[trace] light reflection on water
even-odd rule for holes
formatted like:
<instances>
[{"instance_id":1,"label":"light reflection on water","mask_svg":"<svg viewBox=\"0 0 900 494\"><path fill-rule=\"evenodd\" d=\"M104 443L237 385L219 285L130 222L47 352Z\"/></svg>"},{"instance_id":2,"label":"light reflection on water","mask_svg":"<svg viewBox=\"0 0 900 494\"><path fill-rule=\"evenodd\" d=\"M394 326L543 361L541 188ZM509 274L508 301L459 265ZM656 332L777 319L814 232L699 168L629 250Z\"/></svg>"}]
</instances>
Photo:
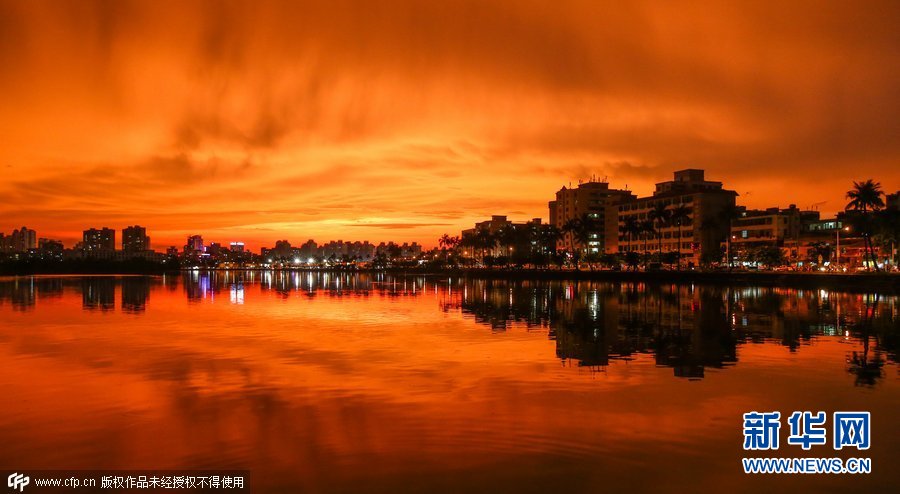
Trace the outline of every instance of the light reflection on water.
<instances>
[{"instance_id":1,"label":"light reflection on water","mask_svg":"<svg viewBox=\"0 0 900 494\"><path fill-rule=\"evenodd\" d=\"M254 486L264 491L357 492L542 492L560 490L702 491L725 485L735 491L841 491L890 487L889 465L899 459L896 416L900 402L896 344L900 330L896 295L771 288L557 282L525 282L291 272L195 272L167 277L37 277L0 280L0 391L5 398L0 418L1 465L19 468L251 468ZM740 471L740 414L752 410L781 410L783 415L794 410L870 410L874 417L871 477L745 477ZM834 450L812 451L813 456L834 456ZM808 456L791 448L783 456Z\"/></svg>"}]
</instances>

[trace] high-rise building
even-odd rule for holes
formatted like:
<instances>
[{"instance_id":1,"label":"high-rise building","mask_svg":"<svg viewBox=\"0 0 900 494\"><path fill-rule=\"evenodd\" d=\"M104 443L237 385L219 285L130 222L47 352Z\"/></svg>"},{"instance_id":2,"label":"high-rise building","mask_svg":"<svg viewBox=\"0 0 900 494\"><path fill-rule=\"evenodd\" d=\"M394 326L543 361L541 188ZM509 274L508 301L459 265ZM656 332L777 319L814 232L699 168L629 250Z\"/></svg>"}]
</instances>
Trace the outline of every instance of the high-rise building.
<instances>
[{"instance_id":1,"label":"high-rise building","mask_svg":"<svg viewBox=\"0 0 900 494\"><path fill-rule=\"evenodd\" d=\"M588 233L588 245L582 245L574 232L564 231L557 248L568 250L573 249L587 253L611 253L617 251L618 227L617 205L635 198L634 194L626 190L610 189L608 182L591 181L579 184L576 188L563 187L556 194L556 199L548 203L550 224L561 230L570 220L583 220L586 215L594 229Z\"/></svg>"},{"instance_id":2,"label":"high-rise building","mask_svg":"<svg viewBox=\"0 0 900 494\"><path fill-rule=\"evenodd\" d=\"M885 205L887 209L900 209L900 192L896 192L891 194L887 194L885 198Z\"/></svg>"},{"instance_id":3,"label":"high-rise building","mask_svg":"<svg viewBox=\"0 0 900 494\"><path fill-rule=\"evenodd\" d=\"M125 227L122 232L122 250L127 254L136 254L150 250L150 237L146 235L146 228L137 225Z\"/></svg>"},{"instance_id":4,"label":"high-rise building","mask_svg":"<svg viewBox=\"0 0 900 494\"><path fill-rule=\"evenodd\" d=\"M270 256L276 259L281 260L292 260L295 256L292 246L288 240L277 240L274 248L269 251Z\"/></svg>"},{"instance_id":5,"label":"high-rise building","mask_svg":"<svg viewBox=\"0 0 900 494\"><path fill-rule=\"evenodd\" d=\"M8 236L0 235L0 252L7 253L23 253L37 248L37 238L35 230L28 229L24 226L19 229L15 230Z\"/></svg>"},{"instance_id":6,"label":"high-rise building","mask_svg":"<svg viewBox=\"0 0 900 494\"><path fill-rule=\"evenodd\" d=\"M187 238L186 244L184 247L184 252L187 254L201 253L204 252L204 248L203 239L201 235L192 235Z\"/></svg>"},{"instance_id":7,"label":"high-rise building","mask_svg":"<svg viewBox=\"0 0 900 494\"><path fill-rule=\"evenodd\" d=\"M687 169L674 172L674 180L656 183L656 189L652 196L639 198L624 202L618 206L619 236L618 252L638 251L661 252L679 252L681 257L690 259L697 264L705 254L717 260L722 246L729 234L729 222L726 217L729 210L734 210L737 193L723 188L722 182L706 181L704 170L696 169ZM661 206L671 210L683 205L687 211L687 217L677 222L669 222L663 225L654 222L652 211ZM642 223L650 222L655 231L635 235L624 228L629 219Z\"/></svg>"},{"instance_id":8,"label":"high-rise building","mask_svg":"<svg viewBox=\"0 0 900 494\"><path fill-rule=\"evenodd\" d=\"M115 230L105 227L99 229L93 228L83 231L83 249L86 254L110 253L115 251Z\"/></svg>"},{"instance_id":9,"label":"high-rise building","mask_svg":"<svg viewBox=\"0 0 900 494\"><path fill-rule=\"evenodd\" d=\"M244 242L236 241L238 242L230 242L230 248L231 252L236 253L243 253L245 248L245 246Z\"/></svg>"}]
</instances>

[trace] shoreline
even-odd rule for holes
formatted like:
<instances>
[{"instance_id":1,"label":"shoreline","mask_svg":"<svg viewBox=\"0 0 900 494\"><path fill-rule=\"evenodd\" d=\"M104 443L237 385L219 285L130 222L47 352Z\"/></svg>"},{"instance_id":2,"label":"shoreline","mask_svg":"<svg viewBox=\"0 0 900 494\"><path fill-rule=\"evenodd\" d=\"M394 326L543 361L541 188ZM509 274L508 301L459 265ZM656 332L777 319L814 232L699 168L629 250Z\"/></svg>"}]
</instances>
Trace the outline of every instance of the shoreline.
<instances>
[{"instance_id":1,"label":"shoreline","mask_svg":"<svg viewBox=\"0 0 900 494\"><path fill-rule=\"evenodd\" d=\"M464 268L460 269L411 269L407 268L367 269L302 268L274 269L249 268L239 269L214 269L204 268L197 270L190 269L170 270L132 270L120 272L116 271L3 273L0 278L70 276L149 276L172 275L192 272L265 271L344 273L384 273L403 276L458 277L494 280L525 281L581 281L641 283L673 283L680 284L691 283L717 285L807 288L814 289L824 288L851 291L885 292L900 293L900 273L839 273L718 271L667 271L553 270Z\"/></svg>"},{"instance_id":2,"label":"shoreline","mask_svg":"<svg viewBox=\"0 0 900 494\"><path fill-rule=\"evenodd\" d=\"M858 291L863 290L873 290L900 293L900 274L878 273L855 273L851 274L835 273L779 272L749 272L657 271L540 271L535 272L474 270L459 270L457 274L476 278L520 280L530 279L614 282L689 283L716 285L762 286L782 286L796 288L825 288Z\"/></svg>"}]
</instances>

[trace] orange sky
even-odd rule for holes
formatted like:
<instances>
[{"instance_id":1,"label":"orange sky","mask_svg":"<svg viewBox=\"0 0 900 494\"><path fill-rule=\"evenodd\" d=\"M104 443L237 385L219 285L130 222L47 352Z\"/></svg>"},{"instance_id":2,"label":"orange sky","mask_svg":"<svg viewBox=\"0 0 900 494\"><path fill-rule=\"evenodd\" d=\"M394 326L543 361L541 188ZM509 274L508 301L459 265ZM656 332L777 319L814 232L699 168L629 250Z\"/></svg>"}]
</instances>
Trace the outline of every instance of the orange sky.
<instances>
[{"instance_id":1,"label":"orange sky","mask_svg":"<svg viewBox=\"0 0 900 494\"><path fill-rule=\"evenodd\" d=\"M740 193L739 203L754 207L821 204L825 214L841 208L850 181L874 177L889 191L900 189L900 2L774 2L718 3L561 1L440 1L200 2L0 1L0 232L26 224L42 236L74 241L87 226L147 225L155 248L183 244L185 234L199 232L212 241L244 240L255 249L276 239L415 240L431 246L442 232L456 232L491 214L507 214L517 220L547 215L546 204L560 186L595 174L643 195L677 168L698 167Z\"/></svg>"}]
</instances>

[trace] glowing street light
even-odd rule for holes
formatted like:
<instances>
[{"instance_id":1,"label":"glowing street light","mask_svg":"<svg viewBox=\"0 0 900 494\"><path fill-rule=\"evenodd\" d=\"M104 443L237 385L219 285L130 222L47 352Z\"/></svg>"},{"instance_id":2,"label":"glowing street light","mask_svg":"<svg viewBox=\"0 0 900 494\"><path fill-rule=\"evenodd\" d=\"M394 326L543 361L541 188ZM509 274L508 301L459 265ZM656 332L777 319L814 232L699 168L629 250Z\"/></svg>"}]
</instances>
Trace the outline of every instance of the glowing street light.
<instances>
[{"instance_id":1,"label":"glowing street light","mask_svg":"<svg viewBox=\"0 0 900 494\"><path fill-rule=\"evenodd\" d=\"M844 226L846 227L836 229L836 258L835 263L840 269L840 233L842 229L847 232L851 231L849 226Z\"/></svg>"}]
</instances>

